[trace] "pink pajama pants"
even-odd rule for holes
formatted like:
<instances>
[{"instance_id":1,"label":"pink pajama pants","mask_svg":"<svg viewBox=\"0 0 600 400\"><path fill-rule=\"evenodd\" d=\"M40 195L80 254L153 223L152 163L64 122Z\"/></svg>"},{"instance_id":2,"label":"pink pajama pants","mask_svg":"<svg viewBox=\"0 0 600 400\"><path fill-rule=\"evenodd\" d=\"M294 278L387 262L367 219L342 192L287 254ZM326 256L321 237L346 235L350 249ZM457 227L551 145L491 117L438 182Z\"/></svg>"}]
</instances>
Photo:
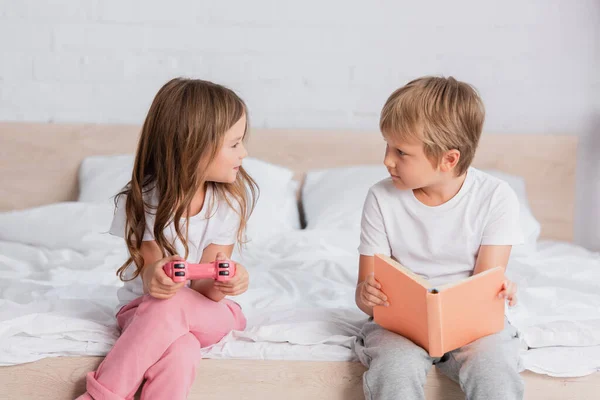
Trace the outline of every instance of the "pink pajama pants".
<instances>
[{"instance_id":1,"label":"pink pajama pants","mask_svg":"<svg viewBox=\"0 0 600 400\"><path fill-rule=\"evenodd\" d=\"M142 390L141 399L186 399L195 378L195 367L201 358L200 349L216 343L232 330L243 330L246 324L246 320L239 306L228 298L216 303L190 288L184 287L172 298L165 300L156 299L148 295L137 298L122 308L117 315L117 322L123 333L95 372L87 373L87 392L77 399L111 400L132 399L145 378L146 381Z\"/></svg>"}]
</instances>

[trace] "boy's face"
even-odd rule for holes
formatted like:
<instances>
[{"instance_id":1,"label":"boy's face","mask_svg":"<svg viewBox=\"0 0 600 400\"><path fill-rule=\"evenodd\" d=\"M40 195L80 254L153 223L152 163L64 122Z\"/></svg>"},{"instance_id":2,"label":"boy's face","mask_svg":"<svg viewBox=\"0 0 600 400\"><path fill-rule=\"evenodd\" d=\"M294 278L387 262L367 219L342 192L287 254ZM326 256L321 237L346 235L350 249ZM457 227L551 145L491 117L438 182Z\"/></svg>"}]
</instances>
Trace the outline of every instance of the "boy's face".
<instances>
[{"instance_id":1,"label":"boy's face","mask_svg":"<svg viewBox=\"0 0 600 400\"><path fill-rule=\"evenodd\" d=\"M439 173L438 168L433 166L429 158L425 155L424 150L423 142L417 140L405 142L401 142L389 135L384 134L384 138L387 144L385 153L384 164L387 168L392 178L395 187L402 190L413 190L433 185L439 181Z\"/></svg>"}]
</instances>

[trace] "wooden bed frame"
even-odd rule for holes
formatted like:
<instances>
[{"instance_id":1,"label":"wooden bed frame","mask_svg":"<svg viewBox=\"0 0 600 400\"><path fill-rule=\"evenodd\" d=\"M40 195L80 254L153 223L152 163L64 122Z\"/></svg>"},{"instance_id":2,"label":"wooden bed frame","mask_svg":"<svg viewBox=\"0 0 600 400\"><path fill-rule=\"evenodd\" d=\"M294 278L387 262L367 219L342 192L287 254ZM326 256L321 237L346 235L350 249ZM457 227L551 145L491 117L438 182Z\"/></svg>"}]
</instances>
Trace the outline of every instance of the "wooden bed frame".
<instances>
[{"instance_id":1,"label":"wooden bed frame","mask_svg":"<svg viewBox=\"0 0 600 400\"><path fill-rule=\"evenodd\" d=\"M11 210L77 199L77 170L82 159L88 155L134 153L140 126L61 124L0 123L0 210ZM526 181L529 199L533 212L542 225L542 238L572 241L573 227L577 138L573 136L547 135L502 135L484 134L474 165L481 168L492 168L523 176ZM243 360L202 360L189 399L220 399L227 398L250 399L363 399L362 384L363 365L351 362L322 362ZM309 169L349 165L381 163L383 155L383 140L377 132L272 130L251 130L248 146L249 155L295 169L298 180ZM101 357L57 357L26 364L0 368L0 397L36 399L67 399L76 397L84 391L86 372L94 370L101 361ZM600 390L600 373L580 378L555 378L524 372L526 384L526 399L592 399ZM465 399L458 385L432 368L425 388L427 399ZM237 384L231 385L226 377L236 375Z\"/></svg>"}]
</instances>

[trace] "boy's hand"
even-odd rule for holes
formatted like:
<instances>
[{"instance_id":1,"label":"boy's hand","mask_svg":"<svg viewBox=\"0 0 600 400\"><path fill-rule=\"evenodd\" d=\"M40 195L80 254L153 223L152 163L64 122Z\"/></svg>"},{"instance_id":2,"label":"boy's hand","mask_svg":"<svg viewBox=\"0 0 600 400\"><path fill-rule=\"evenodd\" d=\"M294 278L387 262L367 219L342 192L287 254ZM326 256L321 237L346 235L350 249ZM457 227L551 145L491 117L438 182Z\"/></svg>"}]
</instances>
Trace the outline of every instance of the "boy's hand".
<instances>
[{"instance_id":1,"label":"boy's hand","mask_svg":"<svg viewBox=\"0 0 600 400\"><path fill-rule=\"evenodd\" d=\"M387 307L390 304L387 301L387 297L381 290L381 284L374 278L374 274L370 273L365 280L359 283L359 297L362 303L367 306L371 308L375 306L382 305Z\"/></svg>"},{"instance_id":2,"label":"boy's hand","mask_svg":"<svg viewBox=\"0 0 600 400\"><path fill-rule=\"evenodd\" d=\"M516 294L517 290L517 284L507 279L503 283L502 288L498 296L499 298L503 298L508 300L509 304L511 307L517 304L517 298Z\"/></svg>"},{"instance_id":3,"label":"boy's hand","mask_svg":"<svg viewBox=\"0 0 600 400\"><path fill-rule=\"evenodd\" d=\"M239 295L247 291L249 284L249 275L246 269L240 264L236 263L235 265L236 269L234 277L228 281L214 281L214 287L226 295L233 296ZM220 252L216 256L216 260L225 260L226 256L224 253Z\"/></svg>"},{"instance_id":4,"label":"boy's hand","mask_svg":"<svg viewBox=\"0 0 600 400\"><path fill-rule=\"evenodd\" d=\"M142 280L144 284L145 292L158 299L168 299L175 295L187 282L182 282L176 283L164 273L163 266L170 261L184 261L184 259L178 255L174 255L157 261L144 267L142 271Z\"/></svg>"}]
</instances>

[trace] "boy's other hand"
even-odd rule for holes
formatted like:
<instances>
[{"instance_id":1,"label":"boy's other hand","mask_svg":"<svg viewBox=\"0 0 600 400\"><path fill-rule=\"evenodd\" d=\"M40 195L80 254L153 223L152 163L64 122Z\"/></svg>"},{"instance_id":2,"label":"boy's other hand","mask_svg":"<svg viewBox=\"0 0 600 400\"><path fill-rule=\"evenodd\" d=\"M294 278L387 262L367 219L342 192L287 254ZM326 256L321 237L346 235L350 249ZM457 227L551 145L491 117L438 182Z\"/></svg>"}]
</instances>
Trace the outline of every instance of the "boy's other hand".
<instances>
[{"instance_id":1,"label":"boy's other hand","mask_svg":"<svg viewBox=\"0 0 600 400\"><path fill-rule=\"evenodd\" d=\"M372 273L367 275L366 279L360 283L359 295L362 302L365 305L372 308L372 307L382 305L387 307L389 304L387 300L387 296L381 291L381 284L374 278L374 274Z\"/></svg>"},{"instance_id":2,"label":"boy's other hand","mask_svg":"<svg viewBox=\"0 0 600 400\"><path fill-rule=\"evenodd\" d=\"M517 284L507 279L503 283L502 288L498 296L500 298L504 298L509 302L509 306L511 307L517 304L517 298L516 294L517 290Z\"/></svg>"}]
</instances>

